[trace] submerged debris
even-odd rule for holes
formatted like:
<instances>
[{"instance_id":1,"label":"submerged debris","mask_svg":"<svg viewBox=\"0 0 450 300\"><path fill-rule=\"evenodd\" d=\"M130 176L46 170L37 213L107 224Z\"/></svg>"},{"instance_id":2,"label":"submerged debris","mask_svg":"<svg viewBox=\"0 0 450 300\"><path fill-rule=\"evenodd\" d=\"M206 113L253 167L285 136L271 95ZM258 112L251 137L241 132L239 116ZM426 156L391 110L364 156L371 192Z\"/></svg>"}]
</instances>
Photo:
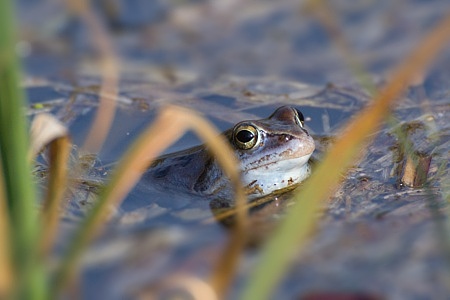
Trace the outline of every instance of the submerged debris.
<instances>
[{"instance_id":1,"label":"submerged debris","mask_svg":"<svg viewBox=\"0 0 450 300\"><path fill-rule=\"evenodd\" d=\"M429 169L432 157L429 155L422 153L414 153L414 155L408 156L403 164L403 174L401 178L401 182L405 185L409 187L422 187L426 182Z\"/></svg>"}]
</instances>

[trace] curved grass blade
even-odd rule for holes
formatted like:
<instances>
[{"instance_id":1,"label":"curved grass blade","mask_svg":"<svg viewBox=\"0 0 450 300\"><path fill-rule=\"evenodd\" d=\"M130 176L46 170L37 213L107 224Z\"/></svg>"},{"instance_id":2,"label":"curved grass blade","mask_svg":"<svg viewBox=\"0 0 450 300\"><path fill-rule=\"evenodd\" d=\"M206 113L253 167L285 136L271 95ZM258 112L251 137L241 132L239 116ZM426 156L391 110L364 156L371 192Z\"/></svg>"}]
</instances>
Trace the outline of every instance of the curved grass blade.
<instances>
[{"instance_id":1,"label":"curved grass blade","mask_svg":"<svg viewBox=\"0 0 450 300\"><path fill-rule=\"evenodd\" d=\"M68 130L61 122L51 115L46 113L43 113L38 115L33 119L30 130L30 145L28 155L29 161L33 160L36 156L44 147L48 145L53 141L60 138L68 136Z\"/></svg>"},{"instance_id":2,"label":"curved grass blade","mask_svg":"<svg viewBox=\"0 0 450 300\"><path fill-rule=\"evenodd\" d=\"M224 138L219 136L219 132L213 128L211 124L191 110L173 106L168 106L162 110L155 121L133 144L121 160L113 174L111 179L100 194L99 198L81 225L73 240L66 255L63 259L61 267L57 270L54 285L53 296L57 296L67 283L76 270L76 265L83 250L92 238L97 234L108 218L108 207L119 204L139 179L141 175L156 156L176 140L183 135L186 130L193 129L207 145L217 158L224 171L236 188L236 203L240 218L238 227L242 229L245 225L245 195L240 182L236 159Z\"/></svg>"},{"instance_id":3,"label":"curved grass blade","mask_svg":"<svg viewBox=\"0 0 450 300\"><path fill-rule=\"evenodd\" d=\"M339 25L336 12L333 8L333 4L323 0L310 0L306 2L306 7L318 20L327 32L334 45L335 45L344 62L359 83L359 85L367 91L370 95L374 95L376 91L376 88L369 75L358 58L359 57L352 52L348 40L344 34L344 32Z\"/></svg>"},{"instance_id":4,"label":"curved grass blade","mask_svg":"<svg viewBox=\"0 0 450 300\"><path fill-rule=\"evenodd\" d=\"M450 37L450 16L447 16L434 30L421 41L415 50L394 72L391 80L381 92L376 95L371 106L363 110L346 128L342 136L338 139L324 159L322 163L301 190L295 197L297 201L263 249L260 259L260 264L256 266L248 284L244 290L241 299L267 299L286 269L293 254L298 252L306 242L314 229L321 203L326 199L331 196L340 179L341 175L349 166L368 141L370 136L375 132L383 120L387 116L391 106L418 74L422 74L433 60L446 44Z\"/></svg>"},{"instance_id":5,"label":"curved grass blade","mask_svg":"<svg viewBox=\"0 0 450 300\"><path fill-rule=\"evenodd\" d=\"M71 145L67 128L54 117L49 114L39 114L33 121L31 127L31 145L29 155L31 159L43 148L48 145L49 151L49 170L47 190L41 214L41 219L43 227L40 241L40 245L41 256L46 256L50 251L57 233L62 199L67 188L68 180L68 173L67 166L71 149Z\"/></svg>"},{"instance_id":6,"label":"curved grass blade","mask_svg":"<svg viewBox=\"0 0 450 300\"><path fill-rule=\"evenodd\" d=\"M23 92L20 88L19 71L19 62L14 51L16 42L15 37L16 32L13 17L17 14L13 12L12 1L0 1L0 154L6 199L6 213L10 222L8 227L11 231L9 235L11 247L13 271L15 276L14 280L16 292L15 296L28 299L43 299L45 295L45 274L43 266L37 255L38 236L40 229L40 225L37 221L35 206L36 202L36 190L31 174L31 169L27 158L28 140L25 117L23 111L25 103L25 97Z\"/></svg>"},{"instance_id":7,"label":"curved grass blade","mask_svg":"<svg viewBox=\"0 0 450 300\"><path fill-rule=\"evenodd\" d=\"M96 153L101 149L111 127L114 118L116 106L116 100L118 92L119 70L119 58L114 50L114 46L110 36L92 7L91 8L90 1L84 0L69 0L67 3L70 10L79 16L88 29L91 42L98 54L100 59L100 71L102 80L99 93L100 101L97 113L88 135L82 148L89 153Z\"/></svg>"}]
</instances>

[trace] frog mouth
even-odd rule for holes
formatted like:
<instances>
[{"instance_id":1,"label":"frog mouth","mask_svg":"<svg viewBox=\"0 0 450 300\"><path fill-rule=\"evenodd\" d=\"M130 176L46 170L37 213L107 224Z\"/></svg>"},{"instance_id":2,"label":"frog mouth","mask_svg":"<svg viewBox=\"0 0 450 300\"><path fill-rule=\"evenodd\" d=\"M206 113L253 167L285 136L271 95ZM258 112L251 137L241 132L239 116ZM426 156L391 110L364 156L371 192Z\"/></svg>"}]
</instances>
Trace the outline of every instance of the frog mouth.
<instances>
[{"instance_id":1,"label":"frog mouth","mask_svg":"<svg viewBox=\"0 0 450 300\"><path fill-rule=\"evenodd\" d=\"M280 171L280 169L284 169L288 170L298 168L307 163L313 152L314 148L310 149L303 147L294 148L295 152L291 147L286 147L286 149L278 153L277 152L265 155L252 161L248 161L244 162L242 168L243 172L249 172L260 169L262 171L269 172L273 170Z\"/></svg>"},{"instance_id":2,"label":"frog mouth","mask_svg":"<svg viewBox=\"0 0 450 300\"><path fill-rule=\"evenodd\" d=\"M249 172L259 170L263 172L279 171L295 169L300 167L307 163L313 152L300 156L291 156L283 158L278 158L277 160L269 161L265 163L260 163L259 165L249 168L245 169L244 172Z\"/></svg>"}]
</instances>

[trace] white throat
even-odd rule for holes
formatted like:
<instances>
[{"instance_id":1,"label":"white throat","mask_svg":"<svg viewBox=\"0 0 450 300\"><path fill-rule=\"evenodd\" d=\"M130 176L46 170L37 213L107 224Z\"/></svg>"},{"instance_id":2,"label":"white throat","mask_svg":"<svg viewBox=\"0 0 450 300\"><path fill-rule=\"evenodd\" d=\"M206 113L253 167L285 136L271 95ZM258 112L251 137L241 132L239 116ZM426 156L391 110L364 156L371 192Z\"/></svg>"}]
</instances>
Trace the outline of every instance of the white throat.
<instances>
[{"instance_id":1,"label":"white throat","mask_svg":"<svg viewBox=\"0 0 450 300\"><path fill-rule=\"evenodd\" d=\"M245 171L242 175L242 181L244 185L249 191L248 198L252 199L266 195L278 190L301 182L307 178L311 174L311 169L308 163L311 154L300 157L288 159L279 161L257 168Z\"/></svg>"}]
</instances>

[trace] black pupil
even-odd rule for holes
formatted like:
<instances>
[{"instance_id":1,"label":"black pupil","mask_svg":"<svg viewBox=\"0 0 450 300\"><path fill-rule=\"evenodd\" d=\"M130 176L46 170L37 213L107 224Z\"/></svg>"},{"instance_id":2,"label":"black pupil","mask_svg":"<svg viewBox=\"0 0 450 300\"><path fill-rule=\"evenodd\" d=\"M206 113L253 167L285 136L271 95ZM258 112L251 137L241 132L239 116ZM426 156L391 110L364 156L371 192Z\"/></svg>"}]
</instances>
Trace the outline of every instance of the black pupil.
<instances>
[{"instance_id":1,"label":"black pupil","mask_svg":"<svg viewBox=\"0 0 450 300\"><path fill-rule=\"evenodd\" d=\"M302 123L304 122L304 117L302 113L297 109L296 110L299 118Z\"/></svg>"},{"instance_id":2,"label":"black pupil","mask_svg":"<svg viewBox=\"0 0 450 300\"><path fill-rule=\"evenodd\" d=\"M240 130L236 135L237 140L238 140L243 143L246 143L250 141L254 138L254 134L251 131L247 130Z\"/></svg>"}]
</instances>

